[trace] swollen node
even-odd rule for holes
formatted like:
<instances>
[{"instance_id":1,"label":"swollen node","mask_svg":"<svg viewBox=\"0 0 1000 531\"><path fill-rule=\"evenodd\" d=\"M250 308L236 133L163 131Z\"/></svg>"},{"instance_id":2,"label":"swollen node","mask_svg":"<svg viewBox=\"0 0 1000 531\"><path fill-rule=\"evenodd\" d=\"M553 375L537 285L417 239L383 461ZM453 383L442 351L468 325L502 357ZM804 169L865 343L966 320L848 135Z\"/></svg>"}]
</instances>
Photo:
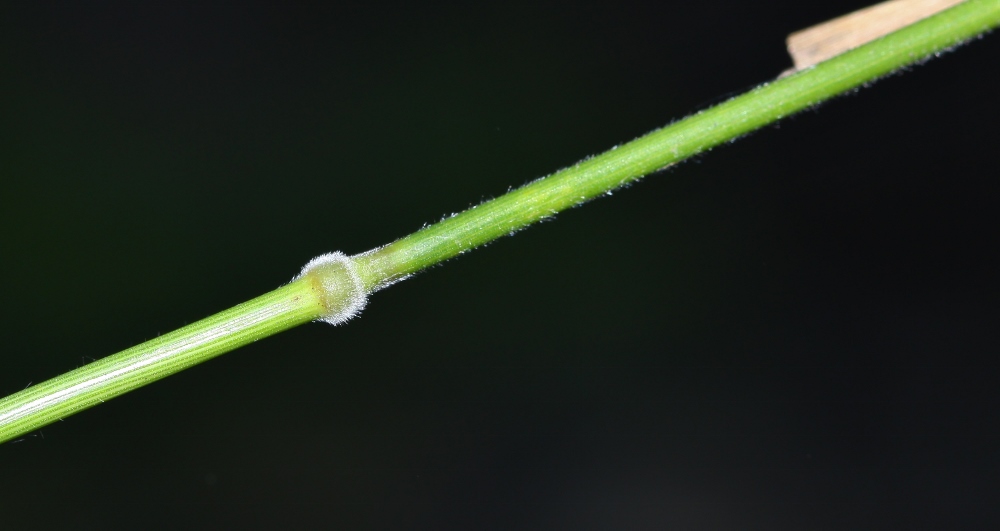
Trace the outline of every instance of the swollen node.
<instances>
[{"instance_id":1,"label":"swollen node","mask_svg":"<svg viewBox=\"0 0 1000 531\"><path fill-rule=\"evenodd\" d=\"M295 280L307 277L311 278L315 287L321 291L320 298L327 311L319 320L336 326L356 316L365 306L367 301L367 293L350 257L339 251L318 256L309 261L303 268Z\"/></svg>"}]
</instances>

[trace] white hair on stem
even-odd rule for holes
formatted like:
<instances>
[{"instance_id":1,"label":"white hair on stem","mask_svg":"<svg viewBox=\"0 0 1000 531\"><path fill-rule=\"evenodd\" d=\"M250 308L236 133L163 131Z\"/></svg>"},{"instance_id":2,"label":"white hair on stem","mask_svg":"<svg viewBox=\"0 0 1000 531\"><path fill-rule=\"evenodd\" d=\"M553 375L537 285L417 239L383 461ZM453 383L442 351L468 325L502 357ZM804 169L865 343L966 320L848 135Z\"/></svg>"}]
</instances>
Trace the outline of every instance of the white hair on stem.
<instances>
[{"instance_id":1,"label":"white hair on stem","mask_svg":"<svg viewBox=\"0 0 1000 531\"><path fill-rule=\"evenodd\" d=\"M326 310L325 314L316 320L335 325L344 323L360 313L367 303L367 292L361 279L357 272L352 258L338 251L317 256L304 265L296 280L306 277L312 278L314 288L320 291L320 298Z\"/></svg>"}]
</instances>

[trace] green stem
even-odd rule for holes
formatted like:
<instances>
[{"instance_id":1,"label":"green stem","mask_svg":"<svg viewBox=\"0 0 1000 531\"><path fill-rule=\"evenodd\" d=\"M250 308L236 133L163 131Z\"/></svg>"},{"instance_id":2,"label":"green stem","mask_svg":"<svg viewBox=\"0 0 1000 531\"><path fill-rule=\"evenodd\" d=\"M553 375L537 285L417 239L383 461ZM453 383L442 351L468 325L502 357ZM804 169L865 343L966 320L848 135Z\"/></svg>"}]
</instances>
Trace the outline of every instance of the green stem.
<instances>
[{"instance_id":1,"label":"green stem","mask_svg":"<svg viewBox=\"0 0 1000 531\"><path fill-rule=\"evenodd\" d=\"M1000 25L1000 0L969 0L964 3L813 67L764 85L726 102L588 159L375 250L354 257L364 284L373 291L559 212L609 192L653 172L734 139L946 49Z\"/></svg>"},{"instance_id":2,"label":"green stem","mask_svg":"<svg viewBox=\"0 0 1000 531\"><path fill-rule=\"evenodd\" d=\"M228 351L317 318L325 311L314 285L308 278L302 278L271 292L170 333L46 381L0 400L0 443L12 439Z\"/></svg>"},{"instance_id":3,"label":"green stem","mask_svg":"<svg viewBox=\"0 0 1000 531\"><path fill-rule=\"evenodd\" d=\"M6 441L238 347L311 320L340 324L355 315L364 305L368 294L421 270L613 190L650 173L721 144L963 42L1000 25L1000 0L969 0L950 9L797 74L761 86L752 91L539 180L385 246L350 258L336 252L311 261L295 281L267 294L166 335L0 399L0 442Z\"/></svg>"}]
</instances>

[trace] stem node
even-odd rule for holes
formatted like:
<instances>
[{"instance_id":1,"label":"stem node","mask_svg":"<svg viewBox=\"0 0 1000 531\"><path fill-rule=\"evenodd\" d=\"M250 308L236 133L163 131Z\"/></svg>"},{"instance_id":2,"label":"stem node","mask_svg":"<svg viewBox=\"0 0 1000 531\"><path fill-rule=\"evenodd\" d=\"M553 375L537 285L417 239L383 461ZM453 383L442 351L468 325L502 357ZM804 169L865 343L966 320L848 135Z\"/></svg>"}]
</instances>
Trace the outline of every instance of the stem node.
<instances>
[{"instance_id":1,"label":"stem node","mask_svg":"<svg viewBox=\"0 0 1000 531\"><path fill-rule=\"evenodd\" d=\"M314 258L305 265L296 279L306 278L310 280L312 288L325 308L325 313L316 320L336 325L346 322L358 314L366 306L368 293L355 267L353 259L339 251L321 255Z\"/></svg>"}]
</instances>

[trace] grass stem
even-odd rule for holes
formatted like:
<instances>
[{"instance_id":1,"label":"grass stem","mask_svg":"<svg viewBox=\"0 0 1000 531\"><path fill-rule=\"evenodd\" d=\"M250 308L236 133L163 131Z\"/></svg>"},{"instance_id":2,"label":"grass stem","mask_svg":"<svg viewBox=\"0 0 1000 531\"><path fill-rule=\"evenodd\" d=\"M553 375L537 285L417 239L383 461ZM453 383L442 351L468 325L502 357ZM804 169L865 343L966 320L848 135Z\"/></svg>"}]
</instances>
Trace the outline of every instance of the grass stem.
<instances>
[{"instance_id":1,"label":"grass stem","mask_svg":"<svg viewBox=\"0 0 1000 531\"><path fill-rule=\"evenodd\" d=\"M311 261L293 282L257 298L160 337L0 399L0 442L11 440L80 411L251 342L316 319L338 324L354 316L365 304L367 295L424 269L516 231L556 213L608 193L646 175L724 143L955 46L1000 25L1000 0L970 0L825 62L773 82L557 172L382 247L351 257L336 252Z\"/></svg>"}]
</instances>

